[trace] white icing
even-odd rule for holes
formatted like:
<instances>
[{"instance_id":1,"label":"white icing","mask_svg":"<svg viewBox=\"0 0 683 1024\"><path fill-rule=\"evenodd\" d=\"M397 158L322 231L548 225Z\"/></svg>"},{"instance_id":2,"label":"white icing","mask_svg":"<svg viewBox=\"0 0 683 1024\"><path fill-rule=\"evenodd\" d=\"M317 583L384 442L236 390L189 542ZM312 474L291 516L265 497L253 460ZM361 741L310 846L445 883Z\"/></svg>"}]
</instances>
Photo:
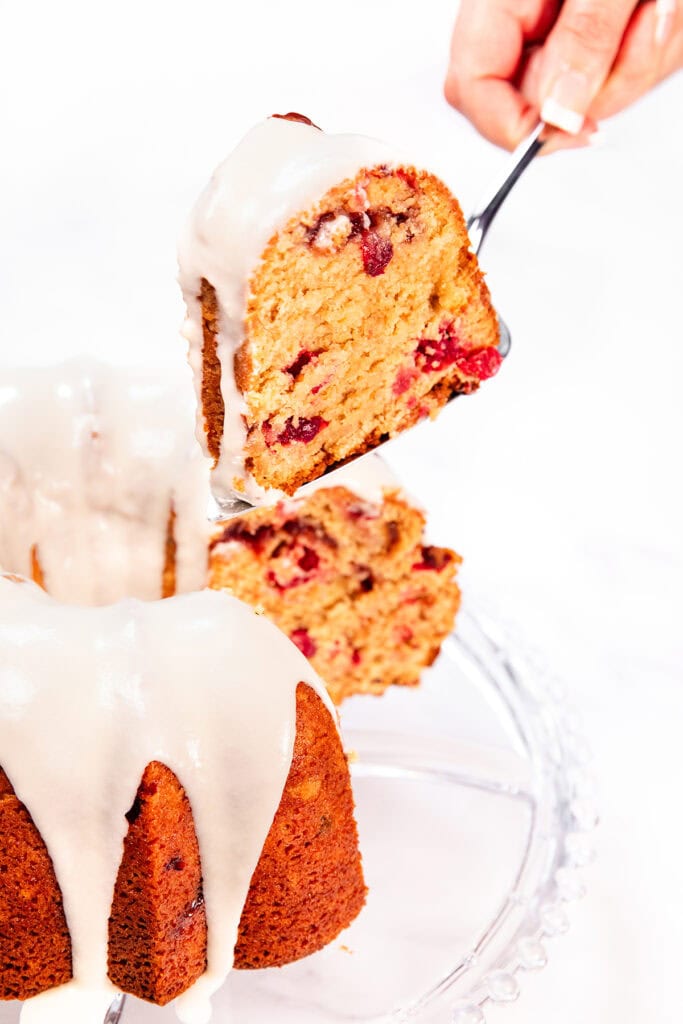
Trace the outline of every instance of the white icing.
<instances>
[{"instance_id":1,"label":"white icing","mask_svg":"<svg viewBox=\"0 0 683 1024\"><path fill-rule=\"evenodd\" d=\"M193 435L194 405L191 388L185 374L122 370L86 358L47 368L0 370L0 569L31 576L31 550L35 547L49 592L60 600L91 605L110 603L127 595L149 600L160 597L169 513L175 510L176 570L178 593L205 586L206 566L208 479L207 466Z\"/></svg>"},{"instance_id":2,"label":"white icing","mask_svg":"<svg viewBox=\"0 0 683 1024\"><path fill-rule=\"evenodd\" d=\"M147 763L159 759L175 773L188 793L199 843L208 929L208 971L177 1003L181 1019L199 1024L208 1017L208 1001L230 972L240 916L250 880L281 797L290 765L295 731L295 690L300 680L312 685L333 714L326 692L301 653L266 619L226 594L206 591L158 602L124 601L101 609L60 605L34 585L0 578L0 757L19 799L26 804L48 848L62 894L73 950L73 981L25 1003L23 1024L92 1024L102 1019L114 992L107 980L107 920L127 827L126 817Z\"/></svg>"},{"instance_id":3,"label":"white icing","mask_svg":"<svg viewBox=\"0 0 683 1024\"><path fill-rule=\"evenodd\" d=\"M245 469L243 451L246 435L243 419L247 407L234 379L234 356L244 340L244 320L250 280L271 237L298 212L313 207L330 188L368 167L396 164L395 153L383 142L357 135L330 135L301 123L272 118L255 126L216 171L201 195L191 215L179 246L180 282L188 310L184 330L198 398L197 436L208 454L201 408L202 354L203 337L199 290L202 277L216 289L220 317L217 349L221 367L221 389L225 405L225 421L220 456L212 475L212 486L218 499L233 494L235 480L240 481L239 495L253 503L275 500L280 492L265 491Z\"/></svg>"}]
</instances>

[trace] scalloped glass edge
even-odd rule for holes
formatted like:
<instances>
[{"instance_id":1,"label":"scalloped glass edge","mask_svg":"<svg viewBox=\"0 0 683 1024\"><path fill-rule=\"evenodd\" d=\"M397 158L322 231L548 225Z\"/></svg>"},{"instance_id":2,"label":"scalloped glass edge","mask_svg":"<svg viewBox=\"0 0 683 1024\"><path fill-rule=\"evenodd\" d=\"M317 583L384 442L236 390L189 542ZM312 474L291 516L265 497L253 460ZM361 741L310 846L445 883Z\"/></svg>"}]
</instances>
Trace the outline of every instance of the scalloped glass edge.
<instances>
[{"instance_id":1,"label":"scalloped glass edge","mask_svg":"<svg viewBox=\"0 0 683 1024\"><path fill-rule=\"evenodd\" d=\"M522 645L505 626L478 613L476 619L466 610L459 617L457 631L445 642L484 671L506 709L517 736L533 768L531 791L534 812L527 847L515 888L478 943L440 986L442 993L467 976L471 981L466 995L460 994L450 1016L452 1024L485 1024L487 1005L511 1003L518 998L524 973L541 970L548 963L547 940L566 934L571 924L565 905L582 898L587 890L581 872L596 858L592 834L599 821L596 799L597 786L591 770L591 753L581 733L580 719L570 704L565 683L547 667L542 656ZM513 933L500 952L493 951L484 970L476 969L513 913L517 915ZM526 891L527 876L534 875L532 865L539 854L546 862L531 891ZM428 997L401 1012L397 1020L414 1020Z\"/></svg>"}]
</instances>

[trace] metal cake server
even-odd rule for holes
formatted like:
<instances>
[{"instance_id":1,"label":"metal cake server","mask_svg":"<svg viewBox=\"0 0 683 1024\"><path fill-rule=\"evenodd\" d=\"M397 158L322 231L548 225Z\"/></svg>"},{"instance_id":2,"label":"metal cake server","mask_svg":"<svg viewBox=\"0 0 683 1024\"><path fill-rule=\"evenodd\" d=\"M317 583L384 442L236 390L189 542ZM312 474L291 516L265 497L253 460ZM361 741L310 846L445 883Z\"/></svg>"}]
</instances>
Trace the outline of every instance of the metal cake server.
<instances>
[{"instance_id":1,"label":"metal cake server","mask_svg":"<svg viewBox=\"0 0 683 1024\"><path fill-rule=\"evenodd\" d=\"M507 173L501 184L496 188L493 195L478 213L472 214L467 221L467 226L473 251L478 255L491 225L501 206L524 171L546 143L548 138L540 138L547 126L541 121L536 127L518 146L511 155Z\"/></svg>"}]
</instances>

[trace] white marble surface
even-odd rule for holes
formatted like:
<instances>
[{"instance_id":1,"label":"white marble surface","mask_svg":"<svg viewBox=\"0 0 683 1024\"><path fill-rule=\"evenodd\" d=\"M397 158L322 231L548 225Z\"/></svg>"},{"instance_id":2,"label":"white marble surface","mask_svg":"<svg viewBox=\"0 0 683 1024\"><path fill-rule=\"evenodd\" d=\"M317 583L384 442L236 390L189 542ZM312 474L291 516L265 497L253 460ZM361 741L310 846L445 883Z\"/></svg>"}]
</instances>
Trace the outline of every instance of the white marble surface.
<instances>
[{"instance_id":1,"label":"white marble surface","mask_svg":"<svg viewBox=\"0 0 683 1024\"><path fill-rule=\"evenodd\" d=\"M504 210L484 255L494 296L514 332L514 350L502 374L477 397L456 403L437 425L419 429L393 446L392 462L432 509L432 532L466 554L465 586L514 623L564 673L581 708L602 784L600 858L590 873L590 897L576 910L571 934L556 943L548 969L527 981L518 1005L489 1014L493 1024L677 1022L683 922L683 809L680 796L683 695L681 477L683 334L680 321L683 152L681 77L606 127L603 147L537 161ZM439 91L454 5L445 0L422 5L349 0L340 8L307 0L246 5L213 2L100 5L66 0L59 4L3 4L0 73L2 152L0 177L0 362L53 359L86 349L125 362L183 359L177 329L182 310L174 281L174 242L183 217L209 170L252 122L274 110L301 110L329 129L379 133L441 171L469 208L505 160L446 107Z\"/></svg>"}]
</instances>

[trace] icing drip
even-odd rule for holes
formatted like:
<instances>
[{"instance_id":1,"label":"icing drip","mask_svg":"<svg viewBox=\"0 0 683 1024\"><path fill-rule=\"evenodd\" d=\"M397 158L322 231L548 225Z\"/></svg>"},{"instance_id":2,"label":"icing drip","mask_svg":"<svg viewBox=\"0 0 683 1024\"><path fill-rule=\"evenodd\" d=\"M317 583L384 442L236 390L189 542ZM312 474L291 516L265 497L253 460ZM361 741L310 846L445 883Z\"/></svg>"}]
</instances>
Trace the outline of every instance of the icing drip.
<instances>
[{"instance_id":1,"label":"icing drip","mask_svg":"<svg viewBox=\"0 0 683 1024\"><path fill-rule=\"evenodd\" d=\"M198 400L197 435L207 454L201 402L203 333L199 292L202 277L215 288L219 307L218 355L221 366L221 389L225 405L225 420L220 456L212 475L212 486L217 498L231 496L238 481L239 495L256 504L279 497L279 492L265 492L245 469L243 451L246 435L243 417L248 409L234 379L234 357L244 340L244 320L250 278L271 238L298 212L313 207L329 189L367 167L395 164L395 155L384 143L358 135L329 135L305 124L272 118L254 127L226 160L217 169L194 208L179 246L180 282L187 307L187 318L184 329Z\"/></svg>"},{"instance_id":2,"label":"icing drip","mask_svg":"<svg viewBox=\"0 0 683 1024\"><path fill-rule=\"evenodd\" d=\"M208 971L177 1003L182 1020L200 1023L210 1014L209 999L230 972L243 903L289 771L294 739L296 685L302 680L313 686L332 712L328 697L304 657L270 622L228 595L207 591L149 603L129 599L105 608L81 608L59 604L33 584L0 577L0 746L2 762L19 799L26 804L50 854L62 894L73 950L73 981L25 1002L22 1024L90 1024L101 1020L114 992L107 980L108 917L130 809L146 764L158 759L176 774L189 796L200 849L208 929Z\"/></svg>"},{"instance_id":3,"label":"icing drip","mask_svg":"<svg viewBox=\"0 0 683 1024\"><path fill-rule=\"evenodd\" d=\"M109 603L128 595L150 600L160 597L170 514L174 513L176 588L179 593L201 588L205 583L206 549L207 467L191 431L195 408L186 377L120 369L82 358L56 367L0 371L0 569L30 576L37 563L49 592L60 600L91 605Z\"/></svg>"}]
</instances>

